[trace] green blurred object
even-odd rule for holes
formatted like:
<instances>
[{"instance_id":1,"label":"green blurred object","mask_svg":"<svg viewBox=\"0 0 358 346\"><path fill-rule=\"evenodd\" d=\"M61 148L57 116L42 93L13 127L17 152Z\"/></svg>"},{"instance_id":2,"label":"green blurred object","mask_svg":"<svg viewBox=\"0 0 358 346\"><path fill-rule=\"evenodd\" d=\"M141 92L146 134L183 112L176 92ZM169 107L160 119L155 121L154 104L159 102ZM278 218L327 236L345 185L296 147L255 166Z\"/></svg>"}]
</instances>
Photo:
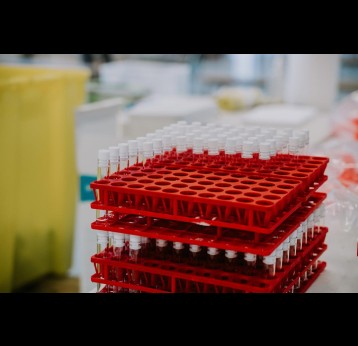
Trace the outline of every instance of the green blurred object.
<instances>
[{"instance_id":1,"label":"green blurred object","mask_svg":"<svg viewBox=\"0 0 358 346\"><path fill-rule=\"evenodd\" d=\"M74 109L85 101L85 86L90 72L86 69L69 69L45 68L36 66L0 65L0 145L2 158L0 180L2 196L0 204L0 292L9 292L48 273L66 274L71 264L77 184L78 184L75 160Z\"/></svg>"},{"instance_id":2,"label":"green blurred object","mask_svg":"<svg viewBox=\"0 0 358 346\"><path fill-rule=\"evenodd\" d=\"M150 91L147 89L142 87L125 84L110 84L102 83L99 81L90 81L87 85L87 102L90 103L97 102L102 100L120 97L126 100L127 106L135 103L139 101L150 94Z\"/></svg>"}]
</instances>

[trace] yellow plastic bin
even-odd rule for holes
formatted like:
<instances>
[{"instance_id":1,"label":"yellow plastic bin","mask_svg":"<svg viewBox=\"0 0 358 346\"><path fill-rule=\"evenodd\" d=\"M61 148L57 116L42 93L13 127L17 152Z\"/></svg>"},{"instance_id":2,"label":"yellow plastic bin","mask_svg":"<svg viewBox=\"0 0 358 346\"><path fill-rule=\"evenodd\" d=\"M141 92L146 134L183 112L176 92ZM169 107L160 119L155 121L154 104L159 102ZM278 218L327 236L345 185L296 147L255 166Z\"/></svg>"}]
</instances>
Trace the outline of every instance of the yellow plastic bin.
<instances>
[{"instance_id":1,"label":"yellow plastic bin","mask_svg":"<svg viewBox=\"0 0 358 346\"><path fill-rule=\"evenodd\" d=\"M90 71L82 69L56 69L31 66L0 66L0 141L2 164L0 179L2 195L0 206L0 292L6 292L25 284L47 273L65 274L70 267L72 248L77 186L77 178L75 160L74 109L85 100L85 85Z\"/></svg>"}]
</instances>

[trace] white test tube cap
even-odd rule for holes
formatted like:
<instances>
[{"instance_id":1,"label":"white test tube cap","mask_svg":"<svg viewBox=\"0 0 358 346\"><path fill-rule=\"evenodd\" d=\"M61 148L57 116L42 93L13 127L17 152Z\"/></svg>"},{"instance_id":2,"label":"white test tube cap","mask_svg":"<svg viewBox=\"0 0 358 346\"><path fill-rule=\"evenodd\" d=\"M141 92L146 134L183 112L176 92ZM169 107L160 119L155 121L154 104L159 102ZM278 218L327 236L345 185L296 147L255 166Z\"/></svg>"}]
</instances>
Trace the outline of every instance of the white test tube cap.
<instances>
[{"instance_id":1,"label":"white test tube cap","mask_svg":"<svg viewBox=\"0 0 358 346\"><path fill-rule=\"evenodd\" d=\"M141 239L141 243L144 244L146 244L150 242L148 237L143 237L142 235Z\"/></svg>"},{"instance_id":2,"label":"white test tube cap","mask_svg":"<svg viewBox=\"0 0 358 346\"><path fill-rule=\"evenodd\" d=\"M188 148L192 149L194 145L194 142L195 134L191 132L186 134L186 140L187 148Z\"/></svg>"},{"instance_id":3,"label":"white test tube cap","mask_svg":"<svg viewBox=\"0 0 358 346\"><path fill-rule=\"evenodd\" d=\"M221 150L225 150L225 145L227 136L223 134L219 134L217 137L218 145L218 149Z\"/></svg>"},{"instance_id":4,"label":"white test tube cap","mask_svg":"<svg viewBox=\"0 0 358 346\"><path fill-rule=\"evenodd\" d=\"M119 144L120 156L121 161L123 159L128 159L129 153L129 147L128 143L123 143Z\"/></svg>"},{"instance_id":5,"label":"white test tube cap","mask_svg":"<svg viewBox=\"0 0 358 346\"><path fill-rule=\"evenodd\" d=\"M207 134L203 134L201 137L203 142L203 148L204 150L208 150L208 142L210 137L211 136Z\"/></svg>"},{"instance_id":6,"label":"white test tube cap","mask_svg":"<svg viewBox=\"0 0 358 346\"><path fill-rule=\"evenodd\" d=\"M178 153L181 153L186 151L187 150L186 137L185 135L181 135L176 137L176 149Z\"/></svg>"},{"instance_id":7,"label":"white test tube cap","mask_svg":"<svg viewBox=\"0 0 358 346\"><path fill-rule=\"evenodd\" d=\"M228 154L234 155L236 152L236 138L231 137L226 139L225 149L225 153Z\"/></svg>"},{"instance_id":8,"label":"white test tube cap","mask_svg":"<svg viewBox=\"0 0 358 346\"><path fill-rule=\"evenodd\" d=\"M253 142L249 141L243 141L242 153L242 157L245 158L252 158L253 148Z\"/></svg>"},{"instance_id":9,"label":"white test tube cap","mask_svg":"<svg viewBox=\"0 0 358 346\"><path fill-rule=\"evenodd\" d=\"M119 147L117 146L110 146L109 149L109 160L112 162L118 162L119 158Z\"/></svg>"},{"instance_id":10,"label":"white test tube cap","mask_svg":"<svg viewBox=\"0 0 358 346\"><path fill-rule=\"evenodd\" d=\"M284 129L280 130L280 133L284 133L289 136L292 136L293 132L293 129L291 128L282 128Z\"/></svg>"},{"instance_id":11,"label":"white test tube cap","mask_svg":"<svg viewBox=\"0 0 358 346\"><path fill-rule=\"evenodd\" d=\"M184 244L181 242L173 242L173 248L176 250L182 250L184 248Z\"/></svg>"},{"instance_id":12,"label":"white test tube cap","mask_svg":"<svg viewBox=\"0 0 358 346\"><path fill-rule=\"evenodd\" d=\"M258 142L262 142L266 141L269 137L266 135L268 134L262 133L258 134L257 133L256 137L258 141Z\"/></svg>"},{"instance_id":13,"label":"white test tube cap","mask_svg":"<svg viewBox=\"0 0 358 346\"><path fill-rule=\"evenodd\" d=\"M196 154L202 154L203 152L203 139L200 137L196 137L198 138L194 138L193 145L193 153Z\"/></svg>"},{"instance_id":14,"label":"white test tube cap","mask_svg":"<svg viewBox=\"0 0 358 346\"><path fill-rule=\"evenodd\" d=\"M299 142L299 138L297 137L290 137L288 140L288 151L290 154L294 154L294 155L299 153L299 147L300 149Z\"/></svg>"},{"instance_id":15,"label":"white test tube cap","mask_svg":"<svg viewBox=\"0 0 358 346\"><path fill-rule=\"evenodd\" d=\"M244 259L249 262L255 261L257 257L257 255L255 254L249 253L245 253L244 255Z\"/></svg>"},{"instance_id":16,"label":"white test tube cap","mask_svg":"<svg viewBox=\"0 0 358 346\"><path fill-rule=\"evenodd\" d=\"M147 157L152 157L154 154L153 146L153 142L149 141L151 142L144 142L143 144L143 148L144 156Z\"/></svg>"},{"instance_id":17,"label":"white test tube cap","mask_svg":"<svg viewBox=\"0 0 358 346\"><path fill-rule=\"evenodd\" d=\"M288 146L289 146L289 150L293 151L294 150L298 150L299 146L299 137L295 136L291 136L293 137L289 137L289 141Z\"/></svg>"},{"instance_id":18,"label":"white test tube cap","mask_svg":"<svg viewBox=\"0 0 358 346\"><path fill-rule=\"evenodd\" d=\"M287 238L283 241L282 246L283 250L286 251L289 249L290 243L290 237Z\"/></svg>"},{"instance_id":19,"label":"white test tube cap","mask_svg":"<svg viewBox=\"0 0 358 346\"><path fill-rule=\"evenodd\" d=\"M304 133L301 131L297 131L296 133L295 131L295 136L297 136L299 140L298 139L299 147L300 149L304 148L305 144L306 137L305 133Z\"/></svg>"},{"instance_id":20,"label":"white test tube cap","mask_svg":"<svg viewBox=\"0 0 358 346\"><path fill-rule=\"evenodd\" d=\"M271 138L272 139L267 139L266 142L270 144L270 154L271 156L275 156L277 152L277 143L275 139Z\"/></svg>"},{"instance_id":21,"label":"white test tube cap","mask_svg":"<svg viewBox=\"0 0 358 346\"><path fill-rule=\"evenodd\" d=\"M297 228L296 231L297 231L297 235L299 238L299 235L303 233L303 228L301 223Z\"/></svg>"},{"instance_id":22,"label":"white test tube cap","mask_svg":"<svg viewBox=\"0 0 358 346\"><path fill-rule=\"evenodd\" d=\"M207 123L206 126L208 128L215 128L219 125L216 123Z\"/></svg>"},{"instance_id":23,"label":"white test tube cap","mask_svg":"<svg viewBox=\"0 0 358 346\"><path fill-rule=\"evenodd\" d=\"M156 138L154 139L153 140L153 150L154 154L162 154L163 148L163 146L162 139Z\"/></svg>"},{"instance_id":24,"label":"white test tube cap","mask_svg":"<svg viewBox=\"0 0 358 346\"><path fill-rule=\"evenodd\" d=\"M309 145L310 132L309 129L302 129L303 130L301 130L303 134L304 132L305 140L305 145Z\"/></svg>"},{"instance_id":25,"label":"white test tube cap","mask_svg":"<svg viewBox=\"0 0 358 346\"><path fill-rule=\"evenodd\" d=\"M255 128L253 127L249 127L247 128L246 129L246 133L250 135L251 136L255 136L256 132Z\"/></svg>"},{"instance_id":26,"label":"white test tube cap","mask_svg":"<svg viewBox=\"0 0 358 346\"><path fill-rule=\"evenodd\" d=\"M149 134L145 134L147 135L145 136L147 140L151 140L155 138L156 138L156 134L154 133L147 133Z\"/></svg>"},{"instance_id":27,"label":"white test tube cap","mask_svg":"<svg viewBox=\"0 0 358 346\"><path fill-rule=\"evenodd\" d=\"M275 263L276 261L276 253L274 256L270 255L268 256L264 256L263 259L263 263L269 265L271 265Z\"/></svg>"},{"instance_id":28,"label":"white test tube cap","mask_svg":"<svg viewBox=\"0 0 358 346\"><path fill-rule=\"evenodd\" d=\"M283 245L282 243L276 248L275 253L276 251L276 258L281 258L283 254Z\"/></svg>"},{"instance_id":29,"label":"white test tube cap","mask_svg":"<svg viewBox=\"0 0 358 346\"><path fill-rule=\"evenodd\" d=\"M110 151L107 149L100 149L98 152L98 160L104 161L108 161L110 158Z\"/></svg>"},{"instance_id":30,"label":"white test tube cap","mask_svg":"<svg viewBox=\"0 0 358 346\"><path fill-rule=\"evenodd\" d=\"M248 140L249 141L253 143L252 148L252 150L254 153L258 153L259 151L259 143L256 137L249 137Z\"/></svg>"},{"instance_id":31,"label":"white test tube cap","mask_svg":"<svg viewBox=\"0 0 358 346\"><path fill-rule=\"evenodd\" d=\"M181 120L182 121L178 121L177 120L176 125L187 125L187 121Z\"/></svg>"},{"instance_id":32,"label":"white test tube cap","mask_svg":"<svg viewBox=\"0 0 358 346\"><path fill-rule=\"evenodd\" d=\"M243 138L241 137L236 137L236 142L235 149L236 153L242 152L243 142Z\"/></svg>"},{"instance_id":33,"label":"white test tube cap","mask_svg":"<svg viewBox=\"0 0 358 346\"><path fill-rule=\"evenodd\" d=\"M237 252L232 250L226 250L225 253L225 257L229 259L232 259L237 257Z\"/></svg>"},{"instance_id":34,"label":"white test tube cap","mask_svg":"<svg viewBox=\"0 0 358 346\"><path fill-rule=\"evenodd\" d=\"M129 244L129 248L132 250L139 250L141 247L141 237L136 235L130 235Z\"/></svg>"},{"instance_id":35,"label":"white test tube cap","mask_svg":"<svg viewBox=\"0 0 358 346\"><path fill-rule=\"evenodd\" d=\"M201 247L198 245L194 244L190 244L189 249L190 252L195 253L199 252L201 251Z\"/></svg>"},{"instance_id":36,"label":"white test tube cap","mask_svg":"<svg viewBox=\"0 0 358 346\"><path fill-rule=\"evenodd\" d=\"M218 155L219 153L219 143L217 139L213 138L208 140L208 155Z\"/></svg>"},{"instance_id":37,"label":"white test tube cap","mask_svg":"<svg viewBox=\"0 0 358 346\"><path fill-rule=\"evenodd\" d=\"M231 129L227 131L227 136L230 137L235 137L239 136L239 133L237 129L235 128L231 128Z\"/></svg>"},{"instance_id":38,"label":"white test tube cap","mask_svg":"<svg viewBox=\"0 0 358 346\"><path fill-rule=\"evenodd\" d=\"M283 150L286 146L286 141L284 137L282 136L275 136L274 139L276 142L276 149L279 150ZM288 143L288 138L287 141Z\"/></svg>"},{"instance_id":39,"label":"white test tube cap","mask_svg":"<svg viewBox=\"0 0 358 346\"><path fill-rule=\"evenodd\" d=\"M137 140L136 138L138 145L138 152L143 152L143 144L146 140L147 141L145 137L137 137Z\"/></svg>"},{"instance_id":40,"label":"white test tube cap","mask_svg":"<svg viewBox=\"0 0 358 346\"><path fill-rule=\"evenodd\" d=\"M270 133L271 137L275 136L277 133L277 129L273 127L268 128L266 130Z\"/></svg>"},{"instance_id":41,"label":"white test tube cap","mask_svg":"<svg viewBox=\"0 0 358 346\"><path fill-rule=\"evenodd\" d=\"M307 232L307 220L305 220L301 222L302 232L303 233Z\"/></svg>"},{"instance_id":42,"label":"white test tube cap","mask_svg":"<svg viewBox=\"0 0 358 346\"><path fill-rule=\"evenodd\" d=\"M163 146L163 150L166 151L170 151L172 148L172 137L169 135L163 135L162 140Z\"/></svg>"},{"instance_id":43,"label":"white test tube cap","mask_svg":"<svg viewBox=\"0 0 358 346\"><path fill-rule=\"evenodd\" d=\"M259 148L259 158L262 160L268 160L270 159L271 147L270 143L266 142L262 142L264 143L260 143Z\"/></svg>"},{"instance_id":44,"label":"white test tube cap","mask_svg":"<svg viewBox=\"0 0 358 346\"><path fill-rule=\"evenodd\" d=\"M202 123L198 121L195 121L190 124L194 127L199 127L203 124Z\"/></svg>"},{"instance_id":45,"label":"white test tube cap","mask_svg":"<svg viewBox=\"0 0 358 346\"><path fill-rule=\"evenodd\" d=\"M184 125L184 124L182 125L177 125L176 130L177 128L177 130L180 134L181 135L185 135L187 131L188 125Z\"/></svg>"},{"instance_id":46,"label":"white test tube cap","mask_svg":"<svg viewBox=\"0 0 358 346\"><path fill-rule=\"evenodd\" d=\"M294 232L292 232L291 236L290 234L290 239L298 238L297 237L297 228Z\"/></svg>"},{"instance_id":47,"label":"white test tube cap","mask_svg":"<svg viewBox=\"0 0 358 346\"><path fill-rule=\"evenodd\" d=\"M314 224L314 217L313 213L309 215L307 222L307 226L308 228L312 228Z\"/></svg>"},{"instance_id":48,"label":"white test tube cap","mask_svg":"<svg viewBox=\"0 0 358 346\"><path fill-rule=\"evenodd\" d=\"M137 155L138 151L138 141L136 140L129 140L128 143L129 154L130 156L135 155Z\"/></svg>"},{"instance_id":49,"label":"white test tube cap","mask_svg":"<svg viewBox=\"0 0 358 346\"><path fill-rule=\"evenodd\" d=\"M123 233L113 233L113 242L115 247L123 247L125 242L125 238Z\"/></svg>"},{"instance_id":50,"label":"white test tube cap","mask_svg":"<svg viewBox=\"0 0 358 346\"><path fill-rule=\"evenodd\" d=\"M167 246L167 241L162 239L156 239L156 246L159 247L163 247Z\"/></svg>"},{"instance_id":51,"label":"white test tube cap","mask_svg":"<svg viewBox=\"0 0 358 346\"><path fill-rule=\"evenodd\" d=\"M290 235L289 240L290 238L290 244L292 245L296 245L297 241L297 230L296 230Z\"/></svg>"},{"instance_id":52,"label":"white test tube cap","mask_svg":"<svg viewBox=\"0 0 358 346\"><path fill-rule=\"evenodd\" d=\"M216 248L212 247L208 247L207 250L207 254L211 256L214 256L218 254L219 252L220 251Z\"/></svg>"},{"instance_id":53,"label":"white test tube cap","mask_svg":"<svg viewBox=\"0 0 358 346\"><path fill-rule=\"evenodd\" d=\"M162 136L164 134L165 130L163 129L157 129L156 131L155 129L155 134L158 136Z\"/></svg>"},{"instance_id":54,"label":"white test tube cap","mask_svg":"<svg viewBox=\"0 0 358 346\"><path fill-rule=\"evenodd\" d=\"M97 231L97 243L103 245L105 245L106 246L108 242L108 236L107 232L101 231Z\"/></svg>"}]
</instances>

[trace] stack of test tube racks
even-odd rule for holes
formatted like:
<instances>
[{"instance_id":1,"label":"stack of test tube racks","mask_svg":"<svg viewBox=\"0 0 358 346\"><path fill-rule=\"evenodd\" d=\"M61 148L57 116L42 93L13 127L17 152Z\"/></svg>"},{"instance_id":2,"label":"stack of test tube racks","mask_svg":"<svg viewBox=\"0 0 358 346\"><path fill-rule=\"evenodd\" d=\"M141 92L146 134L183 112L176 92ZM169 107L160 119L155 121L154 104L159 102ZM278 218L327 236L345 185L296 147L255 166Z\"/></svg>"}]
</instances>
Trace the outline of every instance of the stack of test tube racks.
<instances>
[{"instance_id":1,"label":"stack of test tube racks","mask_svg":"<svg viewBox=\"0 0 358 346\"><path fill-rule=\"evenodd\" d=\"M109 293L303 293L309 288L326 266L319 258L326 249L325 239L328 228L324 226L324 200L327 195L316 191L327 179L324 173L329 160L324 157L310 156L304 153L304 147L308 145L307 132L298 137L289 129L280 136L275 136L274 148L265 142L270 134L280 134L276 129L244 129L180 122L138 139L137 159L131 162L128 157L118 157L118 168L104 174L91 184L95 199L90 206L97 211L97 218L90 226L106 241L91 258L95 272L90 279L97 284L97 292ZM120 257L116 252L113 237L122 237ZM131 238L137 241L135 261L131 256ZM255 136L267 144L255 147L252 140ZM151 148L156 139L158 145L143 154L143 146ZM219 138L213 141L209 135L220 133ZM271 155L264 157L266 148Z\"/></svg>"}]
</instances>

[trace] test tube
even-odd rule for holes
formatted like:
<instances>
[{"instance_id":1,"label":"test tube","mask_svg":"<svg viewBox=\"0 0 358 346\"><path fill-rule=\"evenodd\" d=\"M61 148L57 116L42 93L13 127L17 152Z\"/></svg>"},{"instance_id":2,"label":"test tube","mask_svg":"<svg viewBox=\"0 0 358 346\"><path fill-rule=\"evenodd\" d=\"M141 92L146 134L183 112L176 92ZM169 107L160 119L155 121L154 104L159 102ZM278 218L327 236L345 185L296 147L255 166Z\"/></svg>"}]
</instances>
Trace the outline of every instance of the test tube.
<instances>
[{"instance_id":1,"label":"test tube","mask_svg":"<svg viewBox=\"0 0 358 346\"><path fill-rule=\"evenodd\" d=\"M101 258L107 258L109 257L108 250L108 233L103 231L97 231L97 255ZM100 278L105 278L105 266L102 264L97 264L97 273L99 274ZM107 285L103 285L99 283L97 283L97 292L104 290L108 291L108 289Z\"/></svg>"},{"instance_id":2,"label":"test tube","mask_svg":"<svg viewBox=\"0 0 358 346\"><path fill-rule=\"evenodd\" d=\"M225 148L226 140L227 136L223 134L219 134L218 136L217 134L218 148L219 154L223 156L225 155Z\"/></svg>"},{"instance_id":3,"label":"test tube","mask_svg":"<svg viewBox=\"0 0 358 346\"><path fill-rule=\"evenodd\" d=\"M283 244L280 244L276 249L276 270L278 271L282 270L283 264Z\"/></svg>"},{"instance_id":4,"label":"test tube","mask_svg":"<svg viewBox=\"0 0 358 346\"><path fill-rule=\"evenodd\" d=\"M289 237L285 239L282 244L283 250L283 262L284 264L288 264L290 261L290 237Z\"/></svg>"},{"instance_id":5,"label":"test tube","mask_svg":"<svg viewBox=\"0 0 358 346\"><path fill-rule=\"evenodd\" d=\"M153 148L154 158L156 159L161 160L163 156L163 144L162 139L156 138L154 139L153 140Z\"/></svg>"},{"instance_id":6,"label":"test tube","mask_svg":"<svg viewBox=\"0 0 358 346\"><path fill-rule=\"evenodd\" d=\"M129 165L129 147L128 143L121 143L120 145L119 143L120 156L120 170L122 171L127 169Z\"/></svg>"},{"instance_id":7,"label":"test tube","mask_svg":"<svg viewBox=\"0 0 358 346\"><path fill-rule=\"evenodd\" d=\"M314 237L314 215L315 214L311 213L308 218L307 225L307 232L308 240L312 240Z\"/></svg>"},{"instance_id":8,"label":"test tube","mask_svg":"<svg viewBox=\"0 0 358 346\"><path fill-rule=\"evenodd\" d=\"M144 158L143 147L143 143L147 141L145 137L139 137L135 140L137 140L138 146L138 163L143 163Z\"/></svg>"},{"instance_id":9,"label":"test tube","mask_svg":"<svg viewBox=\"0 0 358 346\"><path fill-rule=\"evenodd\" d=\"M163 153L164 157L169 158L171 156L172 146L172 137L169 135L163 135L162 139L163 147Z\"/></svg>"},{"instance_id":10,"label":"test tube","mask_svg":"<svg viewBox=\"0 0 358 346\"><path fill-rule=\"evenodd\" d=\"M110 172L110 154L109 150L103 149L102 149L98 151L97 172L97 180L101 180L109 176ZM107 211L103 210L96 209L96 220L99 222L106 222L108 214ZM100 201L101 196L100 195L100 191L96 189L96 201Z\"/></svg>"},{"instance_id":11,"label":"test tube","mask_svg":"<svg viewBox=\"0 0 358 346\"><path fill-rule=\"evenodd\" d=\"M217 139L209 139L208 142L208 156L212 157L220 155L219 154L219 144Z\"/></svg>"},{"instance_id":12,"label":"test tube","mask_svg":"<svg viewBox=\"0 0 358 346\"><path fill-rule=\"evenodd\" d=\"M173 242L173 262L180 263L182 263L183 262L185 249L184 244L181 242Z\"/></svg>"},{"instance_id":13,"label":"test tube","mask_svg":"<svg viewBox=\"0 0 358 346\"><path fill-rule=\"evenodd\" d=\"M187 150L186 136L185 135L181 135L176 137L176 147L177 157L179 158L183 157L184 154Z\"/></svg>"},{"instance_id":14,"label":"test tube","mask_svg":"<svg viewBox=\"0 0 358 346\"><path fill-rule=\"evenodd\" d=\"M302 230L302 241L303 245L307 245L308 243L307 225L307 224L307 219L301 222Z\"/></svg>"},{"instance_id":15,"label":"test tube","mask_svg":"<svg viewBox=\"0 0 358 346\"><path fill-rule=\"evenodd\" d=\"M299 152L299 138L297 137L291 137L289 138L288 149L288 153L291 157L291 158L295 163L298 159Z\"/></svg>"},{"instance_id":16,"label":"test tube","mask_svg":"<svg viewBox=\"0 0 358 346\"><path fill-rule=\"evenodd\" d=\"M198 245L194 244L190 244L189 249L190 254L189 255L189 264L193 265L194 266L198 266L200 263L200 259L201 247Z\"/></svg>"},{"instance_id":17,"label":"test tube","mask_svg":"<svg viewBox=\"0 0 358 346\"><path fill-rule=\"evenodd\" d=\"M110 146L109 148L109 152L110 168L109 175L111 175L119 171L119 147L117 146Z\"/></svg>"},{"instance_id":18,"label":"test tube","mask_svg":"<svg viewBox=\"0 0 358 346\"><path fill-rule=\"evenodd\" d=\"M207 250L208 257L207 258L207 264L208 268L215 269L217 269L219 266L219 249L212 247L208 247Z\"/></svg>"},{"instance_id":19,"label":"test tube","mask_svg":"<svg viewBox=\"0 0 358 346\"><path fill-rule=\"evenodd\" d=\"M253 142L249 141L243 141L243 149L241 157L242 157L242 162L248 165L249 166L251 165L253 158Z\"/></svg>"},{"instance_id":20,"label":"test tube","mask_svg":"<svg viewBox=\"0 0 358 346\"><path fill-rule=\"evenodd\" d=\"M193 148L193 161L195 162L203 158L203 139L200 137L198 137L194 139Z\"/></svg>"},{"instance_id":21,"label":"test tube","mask_svg":"<svg viewBox=\"0 0 358 346\"><path fill-rule=\"evenodd\" d=\"M144 142L143 145L143 152L144 158L143 163L143 167L151 167L153 162L152 163L154 155L153 142Z\"/></svg>"},{"instance_id":22,"label":"test tube","mask_svg":"<svg viewBox=\"0 0 358 346\"><path fill-rule=\"evenodd\" d=\"M129 262L134 263L138 263L140 257L141 241L141 237L136 235L130 235L129 250ZM130 270L130 274L129 281L132 284L139 285L140 283L140 274L141 273L136 270ZM138 293L138 290L133 289L129 289L129 293Z\"/></svg>"},{"instance_id":23,"label":"test tube","mask_svg":"<svg viewBox=\"0 0 358 346\"><path fill-rule=\"evenodd\" d=\"M225 266L227 271L232 272L236 271L237 269L237 252L232 250L226 250L225 252L226 266Z\"/></svg>"},{"instance_id":24,"label":"test tube","mask_svg":"<svg viewBox=\"0 0 358 346\"><path fill-rule=\"evenodd\" d=\"M236 145L236 138L230 137L231 138L227 138L225 146L225 158L226 164L230 164L234 163L235 159L235 155L236 153L235 149Z\"/></svg>"},{"instance_id":25,"label":"test tube","mask_svg":"<svg viewBox=\"0 0 358 346\"><path fill-rule=\"evenodd\" d=\"M167 259L168 253L167 244L168 244L166 240L160 239L156 239L156 258L160 260L164 260Z\"/></svg>"},{"instance_id":26,"label":"test tube","mask_svg":"<svg viewBox=\"0 0 358 346\"><path fill-rule=\"evenodd\" d=\"M266 256L263 257L264 271L264 276L268 278L272 278L275 277L276 269L276 250L274 250L270 255Z\"/></svg>"},{"instance_id":27,"label":"test tube","mask_svg":"<svg viewBox=\"0 0 358 346\"><path fill-rule=\"evenodd\" d=\"M321 233L323 226L324 228L325 223L325 219L326 209L324 204L321 204L320 209L319 207L320 213L320 220L319 233Z\"/></svg>"},{"instance_id":28,"label":"test tube","mask_svg":"<svg viewBox=\"0 0 358 346\"><path fill-rule=\"evenodd\" d=\"M124 234L120 233L114 233L113 240L113 256L112 260L115 261L121 261L123 257L124 253ZM118 267L114 266L113 269L113 278L116 282L120 283L124 282L125 277L125 273L123 269L123 268ZM113 288L113 292L116 293L124 292L125 290L121 287L115 286L114 284Z\"/></svg>"},{"instance_id":29,"label":"test tube","mask_svg":"<svg viewBox=\"0 0 358 346\"><path fill-rule=\"evenodd\" d=\"M129 160L129 166L132 166L138 164L139 159L138 154L138 141L136 140L129 140L128 142Z\"/></svg>"},{"instance_id":30,"label":"test tube","mask_svg":"<svg viewBox=\"0 0 358 346\"><path fill-rule=\"evenodd\" d=\"M269 162L270 158L270 144L266 142L262 143L260 143L259 148L260 152L259 153L259 159L262 164L265 165Z\"/></svg>"},{"instance_id":31,"label":"test tube","mask_svg":"<svg viewBox=\"0 0 358 346\"><path fill-rule=\"evenodd\" d=\"M296 230L297 230L297 251L302 251L303 247L303 231L301 223Z\"/></svg>"},{"instance_id":32,"label":"test tube","mask_svg":"<svg viewBox=\"0 0 358 346\"><path fill-rule=\"evenodd\" d=\"M257 258L256 254L249 253L245 253L244 255L244 259L246 263L246 266L245 271L247 275L254 275L256 272L256 264Z\"/></svg>"},{"instance_id":33,"label":"test tube","mask_svg":"<svg viewBox=\"0 0 358 346\"><path fill-rule=\"evenodd\" d=\"M297 253L297 230L296 230L290 235L289 240L290 238L290 257L296 257Z\"/></svg>"}]
</instances>

